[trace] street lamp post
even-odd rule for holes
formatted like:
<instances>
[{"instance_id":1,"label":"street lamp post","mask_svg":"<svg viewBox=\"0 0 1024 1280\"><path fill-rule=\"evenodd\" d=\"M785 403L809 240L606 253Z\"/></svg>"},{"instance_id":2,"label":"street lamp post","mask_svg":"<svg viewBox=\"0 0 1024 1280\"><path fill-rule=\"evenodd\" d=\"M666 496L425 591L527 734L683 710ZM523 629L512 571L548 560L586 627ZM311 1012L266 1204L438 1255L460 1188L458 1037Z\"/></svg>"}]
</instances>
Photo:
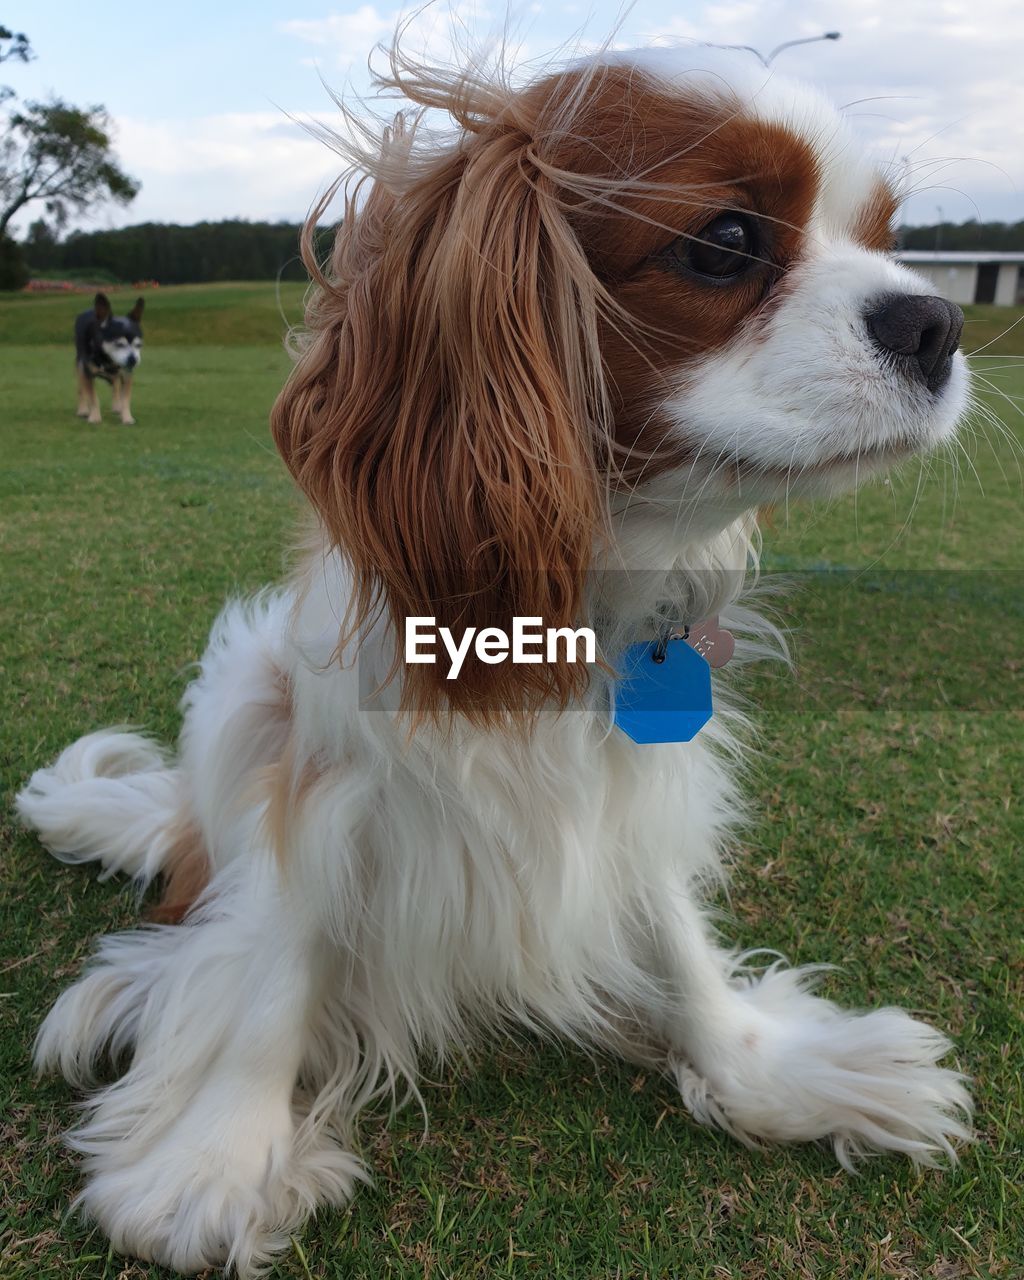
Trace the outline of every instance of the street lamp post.
<instances>
[{"instance_id":1,"label":"street lamp post","mask_svg":"<svg viewBox=\"0 0 1024 1280\"><path fill-rule=\"evenodd\" d=\"M751 52L756 55L765 67L770 67L775 58L784 50L795 46L823 41L836 41L841 39L841 32L831 31L818 36L798 39L785 42L778 46L766 57L757 49L751 46L741 45L725 46L727 47Z\"/></svg>"},{"instance_id":2,"label":"street lamp post","mask_svg":"<svg viewBox=\"0 0 1024 1280\"><path fill-rule=\"evenodd\" d=\"M765 61L765 66L770 66L779 53L793 46L824 41L838 41L841 37L841 33L837 31L823 33L819 36L793 40L782 43L770 53Z\"/></svg>"}]
</instances>

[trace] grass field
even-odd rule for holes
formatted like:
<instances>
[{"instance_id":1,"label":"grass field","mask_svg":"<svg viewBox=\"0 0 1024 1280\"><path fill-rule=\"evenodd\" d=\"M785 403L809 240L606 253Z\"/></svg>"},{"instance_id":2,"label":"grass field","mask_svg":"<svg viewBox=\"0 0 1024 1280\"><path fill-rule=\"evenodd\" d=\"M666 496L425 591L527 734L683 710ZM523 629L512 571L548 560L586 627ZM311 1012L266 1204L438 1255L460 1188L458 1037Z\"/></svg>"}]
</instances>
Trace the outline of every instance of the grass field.
<instances>
[{"instance_id":1,"label":"grass field","mask_svg":"<svg viewBox=\"0 0 1024 1280\"><path fill-rule=\"evenodd\" d=\"M768 563L788 570L828 566L780 606L795 632L798 673L755 676L765 748L751 781L763 816L737 851L727 930L740 946L775 946L795 962L832 962L825 989L849 1004L901 1003L950 1031L975 1089L979 1138L956 1170L916 1173L898 1160L877 1159L851 1179L819 1148L751 1151L689 1122L668 1082L554 1046L501 1044L480 1057L475 1074L450 1074L428 1086L429 1135L414 1109L368 1120L363 1137L377 1180L347 1211L322 1215L273 1271L279 1277L639 1277L708 1280L1022 1277L1024 1270L1021 918L1024 748L1020 687L1024 552L1020 447L989 428L967 442L959 473L942 459L830 507L777 511L765 538ZM298 504L268 441L267 411L287 369L280 333L301 315L300 289L242 285L167 289L147 295L147 347L133 402L138 427L88 427L75 419L70 323L83 298L0 297L0 782L4 796L78 734L103 724L134 722L172 739L178 699L223 596L277 577ZM138 916L129 889L54 863L1 811L0 1076L2 1087L0 1274L5 1280L135 1280L160 1270L111 1257L101 1236L65 1213L77 1180L58 1135L75 1119L72 1095L62 1083L32 1080L27 1057L42 1012L83 964L96 934L129 924ZM987 348L978 364L1008 397L988 400L1019 439L1024 327L997 339L1016 314L977 308L969 318L967 349Z\"/></svg>"}]
</instances>

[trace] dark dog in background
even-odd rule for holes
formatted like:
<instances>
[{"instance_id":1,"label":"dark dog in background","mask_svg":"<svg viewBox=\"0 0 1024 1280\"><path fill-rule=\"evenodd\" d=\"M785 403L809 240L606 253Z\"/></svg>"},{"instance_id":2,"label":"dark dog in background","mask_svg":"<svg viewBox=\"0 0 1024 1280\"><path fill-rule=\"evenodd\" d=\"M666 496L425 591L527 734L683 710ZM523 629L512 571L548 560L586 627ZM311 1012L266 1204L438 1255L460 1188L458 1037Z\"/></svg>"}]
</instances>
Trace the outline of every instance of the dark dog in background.
<instances>
[{"instance_id":1,"label":"dark dog in background","mask_svg":"<svg viewBox=\"0 0 1024 1280\"><path fill-rule=\"evenodd\" d=\"M75 322L76 369L78 392L77 416L97 424L102 421L95 383L97 378L110 382L112 387L112 411L120 415L123 425L135 425L131 412L131 395L133 374L141 359L142 336L141 319L145 303L140 296L127 316L115 316L108 298L101 292L95 295L93 308L78 315Z\"/></svg>"}]
</instances>

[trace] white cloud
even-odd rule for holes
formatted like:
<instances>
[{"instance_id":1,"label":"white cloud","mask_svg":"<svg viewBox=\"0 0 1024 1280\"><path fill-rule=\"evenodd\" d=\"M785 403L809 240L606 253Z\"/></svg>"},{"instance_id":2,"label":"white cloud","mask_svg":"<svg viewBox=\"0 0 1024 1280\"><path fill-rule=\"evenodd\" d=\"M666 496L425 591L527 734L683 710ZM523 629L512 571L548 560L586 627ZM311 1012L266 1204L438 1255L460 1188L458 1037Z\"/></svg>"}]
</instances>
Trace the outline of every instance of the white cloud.
<instances>
[{"instance_id":1,"label":"white cloud","mask_svg":"<svg viewBox=\"0 0 1024 1280\"><path fill-rule=\"evenodd\" d=\"M389 37L394 30L398 16L395 12L382 14L374 5L364 4L354 11L311 20L292 20L281 23L280 28L284 33L323 50L335 67L345 68L357 61L365 61L375 44Z\"/></svg>"},{"instance_id":2,"label":"white cloud","mask_svg":"<svg viewBox=\"0 0 1024 1280\"><path fill-rule=\"evenodd\" d=\"M296 220L302 217L318 191L336 177L342 162L325 145L279 111L215 115L186 121L125 116L117 120L118 152L126 170L141 177L143 190L128 210L107 209L102 222L112 225L149 221L188 222L229 217L257 220ZM338 120L325 117L320 123L334 127Z\"/></svg>"},{"instance_id":3,"label":"white cloud","mask_svg":"<svg viewBox=\"0 0 1024 1280\"><path fill-rule=\"evenodd\" d=\"M372 4L363 4L354 10L316 19L297 19L282 22L278 28L284 33L316 47L327 60L327 67L345 70L356 64L366 65L376 44L389 42L400 23L404 26L403 44L416 55L447 61L468 43L472 44L487 36L494 26L494 15L481 0L448 0L448 4L383 11Z\"/></svg>"}]
</instances>

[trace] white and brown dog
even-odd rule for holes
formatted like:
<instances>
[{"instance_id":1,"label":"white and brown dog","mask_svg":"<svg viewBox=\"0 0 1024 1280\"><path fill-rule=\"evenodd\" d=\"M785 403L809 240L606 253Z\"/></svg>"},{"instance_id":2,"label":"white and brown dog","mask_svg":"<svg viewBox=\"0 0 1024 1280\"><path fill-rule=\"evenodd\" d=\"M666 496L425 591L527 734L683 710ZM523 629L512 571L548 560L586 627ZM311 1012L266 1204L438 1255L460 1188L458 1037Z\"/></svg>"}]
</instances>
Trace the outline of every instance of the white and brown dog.
<instances>
[{"instance_id":1,"label":"white and brown dog","mask_svg":"<svg viewBox=\"0 0 1024 1280\"><path fill-rule=\"evenodd\" d=\"M811 993L809 972L777 965L756 975L717 941L705 903L741 808L729 761L744 752L737 716L725 709L692 741L640 747L613 724L616 654L730 607L764 641L770 626L734 604L754 547L753 509L791 494L833 494L952 438L968 396L958 311L889 257L896 196L827 101L734 52L692 47L600 55L520 88L475 71L440 73L394 59L390 85L425 107L445 107L459 127L443 138L402 119L354 161L373 186L350 191L329 268L315 272L308 342L272 414L274 439L317 514L317 537L292 583L223 611L185 705L177 754L121 729L90 733L33 776L18 800L22 817L58 857L148 880L168 877L161 924L103 939L93 965L58 1001L39 1033L37 1063L88 1090L86 1117L69 1141L85 1158L84 1207L120 1249L188 1272L226 1262L245 1274L282 1246L315 1205L343 1203L366 1172L352 1141L357 1114L372 1097L417 1078L419 1064L513 1020L651 1063L674 1078L692 1115L747 1140L829 1140L843 1165L879 1149L930 1164L968 1136L969 1101L944 1035L896 1008L851 1013ZM437 666L401 663L404 619L423 615L455 629L530 617L598 630L609 666L468 661L454 682ZM398 709L368 709L363 692L392 676ZM114 1084L96 1074L106 1054L126 1068Z\"/></svg>"},{"instance_id":2,"label":"white and brown dog","mask_svg":"<svg viewBox=\"0 0 1024 1280\"><path fill-rule=\"evenodd\" d=\"M95 424L101 423L101 412L96 387L97 378L109 382L112 389L112 409L126 426L136 424L131 412L131 397L134 372L141 360L143 338L141 320L145 304L143 297L138 298L127 316L115 316L108 298L103 292L97 292L92 308L76 316L74 329L78 399L77 416Z\"/></svg>"}]
</instances>

